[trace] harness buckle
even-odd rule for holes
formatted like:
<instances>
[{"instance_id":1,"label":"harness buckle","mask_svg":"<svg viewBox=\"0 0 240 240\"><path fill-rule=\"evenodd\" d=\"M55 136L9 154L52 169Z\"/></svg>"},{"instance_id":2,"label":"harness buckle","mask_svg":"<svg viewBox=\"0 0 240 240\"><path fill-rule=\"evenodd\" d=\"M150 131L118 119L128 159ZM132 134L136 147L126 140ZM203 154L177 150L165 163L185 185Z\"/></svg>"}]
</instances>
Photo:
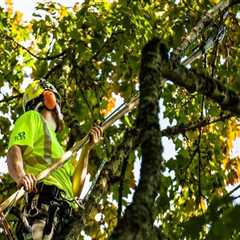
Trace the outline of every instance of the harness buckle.
<instances>
[{"instance_id":1,"label":"harness buckle","mask_svg":"<svg viewBox=\"0 0 240 240\"><path fill-rule=\"evenodd\" d=\"M39 214L39 211L37 207L33 207L35 208L31 208L28 213L29 216L33 218Z\"/></svg>"},{"instance_id":2,"label":"harness buckle","mask_svg":"<svg viewBox=\"0 0 240 240\"><path fill-rule=\"evenodd\" d=\"M31 201L30 208L28 212L28 214L30 217L34 217L38 215L39 214L38 203L39 198L39 194L35 194L32 200Z\"/></svg>"}]
</instances>

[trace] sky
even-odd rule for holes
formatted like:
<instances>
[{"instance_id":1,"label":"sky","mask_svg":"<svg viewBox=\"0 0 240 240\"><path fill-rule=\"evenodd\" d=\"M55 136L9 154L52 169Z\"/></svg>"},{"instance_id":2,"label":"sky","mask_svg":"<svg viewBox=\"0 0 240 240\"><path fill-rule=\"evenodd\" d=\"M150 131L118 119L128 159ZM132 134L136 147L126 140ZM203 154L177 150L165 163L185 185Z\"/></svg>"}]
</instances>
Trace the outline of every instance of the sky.
<instances>
[{"instance_id":1,"label":"sky","mask_svg":"<svg viewBox=\"0 0 240 240\"><path fill-rule=\"evenodd\" d=\"M13 0L13 7L15 11L19 11L23 13L24 15L24 20L30 20L33 12L34 12L34 9L37 2L45 2L42 0L39 1L35 0ZM54 2L57 2L68 7L70 7L74 6L75 3L80 2L82 1L80 0L57 0ZM0 6L4 8L6 7L5 0L0 0Z\"/></svg>"}]
</instances>

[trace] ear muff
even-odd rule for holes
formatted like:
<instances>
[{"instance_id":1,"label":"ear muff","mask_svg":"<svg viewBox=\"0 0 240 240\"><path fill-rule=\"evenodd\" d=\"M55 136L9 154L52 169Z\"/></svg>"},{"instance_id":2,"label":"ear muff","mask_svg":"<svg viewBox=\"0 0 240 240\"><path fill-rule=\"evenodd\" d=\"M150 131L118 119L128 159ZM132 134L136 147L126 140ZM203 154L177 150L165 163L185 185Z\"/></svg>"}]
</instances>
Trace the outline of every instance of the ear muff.
<instances>
[{"instance_id":1,"label":"ear muff","mask_svg":"<svg viewBox=\"0 0 240 240\"><path fill-rule=\"evenodd\" d=\"M48 90L44 90L43 95L43 102L46 108L50 110L54 110L56 108L57 102L56 96L52 91Z\"/></svg>"}]
</instances>

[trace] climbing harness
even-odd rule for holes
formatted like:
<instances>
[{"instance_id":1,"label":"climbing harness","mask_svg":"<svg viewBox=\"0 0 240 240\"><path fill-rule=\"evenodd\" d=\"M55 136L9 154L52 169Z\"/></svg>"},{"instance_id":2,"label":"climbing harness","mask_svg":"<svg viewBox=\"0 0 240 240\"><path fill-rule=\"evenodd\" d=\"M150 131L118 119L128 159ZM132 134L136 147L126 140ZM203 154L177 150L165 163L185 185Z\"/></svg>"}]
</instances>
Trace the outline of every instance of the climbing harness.
<instances>
[{"instance_id":1,"label":"climbing harness","mask_svg":"<svg viewBox=\"0 0 240 240\"><path fill-rule=\"evenodd\" d=\"M33 224L36 222L36 219L40 221L45 221L46 223L44 227L43 232L45 236L51 235L54 231L59 232L59 227L67 222L70 218L72 214L72 210L68 202L62 195L62 191L57 188L58 187L46 185L42 183L37 184L38 193L25 193L26 199L26 204L23 209L21 214L22 222L20 221L17 229L19 229L18 236L24 237L22 236L27 236L31 233Z\"/></svg>"}]
</instances>

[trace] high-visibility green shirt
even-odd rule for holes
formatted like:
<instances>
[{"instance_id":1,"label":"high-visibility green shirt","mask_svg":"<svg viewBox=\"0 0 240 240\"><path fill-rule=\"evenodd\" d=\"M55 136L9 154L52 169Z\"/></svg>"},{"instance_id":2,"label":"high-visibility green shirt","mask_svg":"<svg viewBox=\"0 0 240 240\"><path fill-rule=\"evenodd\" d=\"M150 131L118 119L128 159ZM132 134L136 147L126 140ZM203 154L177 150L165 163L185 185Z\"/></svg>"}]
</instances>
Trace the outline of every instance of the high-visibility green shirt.
<instances>
[{"instance_id":1,"label":"high-visibility green shirt","mask_svg":"<svg viewBox=\"0 0 240 240\"><path fill-rule=\"evenodd\" d=\"M54 130L50 127L40 113L32 110L25 113L17 119L13 130L10 137L9 144L9 148L14 145L18 145L21 146L23 156L24 168L27 173L31 173L36 176L42 171L46 169L50 165L60 159L64 152L63 148L58 141ZM73 198L72 186L71 177L73 174L73 167L71 161L68 161L64 166L54 171L46 178L42 182L48 185L53 185L57 187L65 192L65 197L69 199L69 200Z\"/></svg>"}]
</instances>

